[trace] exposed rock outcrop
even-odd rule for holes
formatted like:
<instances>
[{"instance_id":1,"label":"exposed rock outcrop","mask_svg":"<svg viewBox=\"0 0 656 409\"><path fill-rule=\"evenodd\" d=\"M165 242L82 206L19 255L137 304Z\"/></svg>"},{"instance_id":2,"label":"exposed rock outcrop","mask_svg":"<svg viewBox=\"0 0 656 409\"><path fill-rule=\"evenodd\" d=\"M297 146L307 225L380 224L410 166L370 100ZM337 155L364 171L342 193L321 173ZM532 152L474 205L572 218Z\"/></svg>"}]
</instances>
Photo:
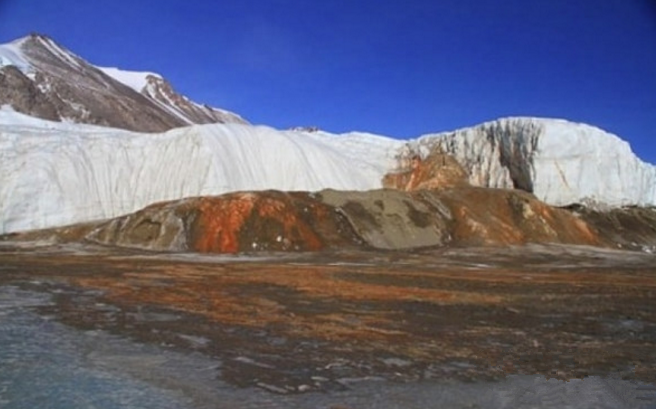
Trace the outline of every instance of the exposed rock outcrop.
<instances>
[{"instance_id":1,"label":"exposed rock outcrop","mask_svg":"<svg viewBox=\"0 0 656 409\"><path fill-rule=\"evenodd\" d=\"M249 251L316 251L332 247L346 247L359 245L359 240L343 217L331 207L314 199L306 193L285 193L277 191L234 193L216 197L204 197L154 204L133 214L111 220L97 227L85 238L99 243L156 250L189 251L208 253L233 253Z\"/></svg>"},{"instance_id":2,"label":"exposed rock outcrop","mask_svg":"<svg viewBox=\"0 0 656 409\"><path fill-rule=\"evenodd\" d=\"M351 248L397 250L431 247L456 246L497 246L548 243L587 245L650 251L652 243L656 243L656 209L643 209L611 213L553 208L524 191L460 186L451 188L405 192L387 189L363 192L325 190L317 193L272 191L233 193L220 196L192 198L154 204L132 214L99 223L9 235L4 238L24 239L85 240L101 244L153 250L228 253L263 251L315 251ZM631 226L643 226L633 231Z\"/></svg>"},{"instance_id":3,"label":"exposed rock outcrop","mask_svg":"<svg viewBox=\"0 0 656 409\"><path fill-rule=\"evenodd\" d=\"M149 99L155 102L165 110L174 115L182 121L183 125L217 123L241 123L245 125L246 121L238 115L228 111L212 107L206 104L199 104L192 101L188 98L176 92L168 81L157 75L146 75L146 83L144 87L138 91Z\"/></svg>"},{"instance_id":4,"label":"exposed rock outcrop","mask_svg":"<svg viewBox=\"0 0 656 409\"><path fill-rule=\"evenodd\" d=\"M385 189L365 192L348 192L329 190L318 193L317 198L321 201L334 207L336 211L344 215L357 235L366 243L372 247L382 249L402 249L445 245L451 241L452 214L450 210L434 192L425 192L421 194L413 195L396 190Z\"/></svg>"},{"instance_id":5,"label":"exposed rock outcrop","mask_svg":"<svg viewBox=\"0 0 656 409\"><path fill-rule=\"evenodd\" d=\"M417 152L407 151L401 153L398 159L399 165L399 169L386 175L383 180L383 187L408 191L426 189L446 188L448 187L468 185L468 175L466 171L452 155L444 153L440 145L434 145L424 159L421 154Z\"/></svg>"},{"instance_id":6,"label":"exposed rock outcrop","mask_svg":"<svg viewBox=\"0 0 656 409\"><path fill-rule=\"evenodd\" d=\"M593 227L606 245L619 248L646 252L656 254L656 208L636 207L628 207L611 209L604 211L592 209L579 205L574 205L566 208L589 225Z\"/></svg>"},{"instance_id":7,"label":"exposed rock outcrop","mask_svg":"<svg viewBox=\"0 0 656 409\"><path fill-rule=\"evenodd\" d=\"M472 187L468 188L453 188L437 194L451 210L454 219L453 240L460 245L518 245L530 243L555 243L602 246L606 244L593 227L567 210L552 207L538 200L532 195L519 190L494 189Z\"/></svg>"},{"instance_id":8,"label":"exposed rock outcrop","mask_svg":"<svg viewBox=\"0 0 656 409\"><path fill-rule=\"evenodd\" d=\"M16 110L33 116L49 120L55 121L59 119L59 115L57 107L57 100L53 100L40 90L35 81L34 82L16 67L12 65L0 67L0 104L8 103Z\"/></svg>"}]
</instances>

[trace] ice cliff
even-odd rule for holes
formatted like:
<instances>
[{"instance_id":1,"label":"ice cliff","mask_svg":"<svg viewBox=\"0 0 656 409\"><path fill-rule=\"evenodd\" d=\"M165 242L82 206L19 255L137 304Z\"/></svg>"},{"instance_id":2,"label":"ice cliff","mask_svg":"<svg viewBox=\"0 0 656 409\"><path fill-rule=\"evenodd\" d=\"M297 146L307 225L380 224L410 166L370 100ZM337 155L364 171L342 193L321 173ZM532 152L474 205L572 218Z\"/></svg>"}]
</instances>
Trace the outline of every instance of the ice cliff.
<instances>
[{"instance_id":1,"label":"ice cliff","mask_svg":"<svg viewBox=\"0 0 656 409\"><path fill-rule=\"evenodd\" d=\"M629 205L656 205L656 167L639 160L631 150L629 144L618 137L593 126L556 119L526 118L504 118L477 126L444 133L426 135L416 140L408 142L400 156L405 157L418 153L426 157L438 146L445 152L454 156L469 173L469 183L478 186L500 188L517 188L533 193L541 200L552 205L561 206L577 203L599 207L615 207Z\"/></svg>"},{"instance_id":2,"label":"ice cliff","mask_svg":"<svg viewBox=\"0 0 656 409\"><path fill-rule=\"evenodd\" d=\"M365 190L379 187L381 178L392 165L392 150L401 143L391 139L366 134L336 135L275 130L269 127L234 124L209 124L180 128L158 134L137 133L102 127L44 121L14 112L0 111L0 233L49 227L119 216L159 201L245 190L319 190L325 188L349 190Z\"/></svg>"}]
</instances>

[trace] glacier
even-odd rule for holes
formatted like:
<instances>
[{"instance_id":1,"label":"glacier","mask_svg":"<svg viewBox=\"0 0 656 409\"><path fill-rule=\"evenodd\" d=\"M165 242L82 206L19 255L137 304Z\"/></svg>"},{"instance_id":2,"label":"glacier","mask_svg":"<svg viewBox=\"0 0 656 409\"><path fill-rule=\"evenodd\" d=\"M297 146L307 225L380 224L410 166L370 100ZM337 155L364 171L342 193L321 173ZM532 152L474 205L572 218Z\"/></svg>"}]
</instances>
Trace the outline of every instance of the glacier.
<instances>
[{"instance_id":1,"label":"glacier","mask_svg":"<svg viewBox=\"0 0 656 409\"><path fill-rule=\"evenodd\" d=\"M652 206L656 204L656 167L640 161L621 138L591 126L559 120L531 118L507 118L452 132L426 135L414 140L405 141L359 132L337 135L322 131L276 130L270 127L241 124L209 124L177 128L164 133L140 133L98 126L46 121L17 113L6 107L0 113L0 233L46 228L115 217L135 211L155 202L247 190L315 191L329 188L341 190L365 190L381 188L383 176L398 169L401 157L411 154L428 155L435 146L454 156L467 171L472 185L496 188L518 188L531 192L548 204L562 206L575 203L612 207L629 205Z\"/></svg>"},{"instance_id":2,"label":"glacier","mask_svg":"<svg viewBox=\"0 0 656 409\"><path fill-rule=\"evenodd\" d=\"M542 201L555 206L566 206L572 204L582 204L600 209L633 205L652 206L656 204L656 167L640 160L632 151L628 143L617 136L590 125L558 119L542 118L510 117L484 123L480 125L449 132L425 135L408 143L404 148L405 154L418 153L425 156L436 147L454 156L469 173L469 181L472 185L495 188L518 188L532 193Z\"/></svg>"},{"instance_id":3,"label":"glacier","mask_svg":"<svg viewBox=\"0 0 656 409\"><path fill-rule=\"evenodd\" d=\"M322 132L308 133L293 131L278 131L268 127L236 124L214 124L185 127L158 134L139 133L103 127L45 121L5 110L0 113L0 233L44 228L119 216L156 202L194 196L212 195L241 190L302 190L311 191L329 188L344 190L366 190L380 187L380 180L393 164L393 153L401 141L367 134L334 135Z\"/></svg>"}]
</instances>

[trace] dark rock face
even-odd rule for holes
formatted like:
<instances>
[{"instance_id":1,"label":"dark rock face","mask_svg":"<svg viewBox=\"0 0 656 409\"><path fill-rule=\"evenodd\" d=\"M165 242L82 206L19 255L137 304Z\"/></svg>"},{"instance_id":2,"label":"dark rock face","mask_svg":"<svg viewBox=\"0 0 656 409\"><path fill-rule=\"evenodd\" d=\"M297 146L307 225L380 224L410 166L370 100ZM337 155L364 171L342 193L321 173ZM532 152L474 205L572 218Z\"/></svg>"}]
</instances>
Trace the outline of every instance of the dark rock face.
<instances>
[{"instance_id":1,"label":"dark rock face","mask_svg":"<svg viewBox=\"0 0 656 409\"><path fill-rule=\"evenodd\" d=\"M114 79L76 55L55 43L52 39L41 35L31 35L20 44L21 52L34 69L33 80L13 66L4 66L0 72L0 105L9 104L18 112L50 120L70 120L74 122L106 126L144 132L159 132L196 123L222 123L227 122L246 123L240 117L229 112L195 104L187 98L176 93L165 80L151 76L148 80L148 86L140 93Z\"/></svg>"},{"instance_id":2,"label":"dark rock face","mask_svg":"<svg viewBox=\"0 0 656 409\"><path fill-rule=\"evenodd\" d=\"M52 101L48 96L39 90L38 86L18 69L14 66L5 66L0 69L0 105L5 104L10 104L17 111L33 116L55 121L59 119L59 114L56 105L56 101Z\"/></svg>"}]
</instances>

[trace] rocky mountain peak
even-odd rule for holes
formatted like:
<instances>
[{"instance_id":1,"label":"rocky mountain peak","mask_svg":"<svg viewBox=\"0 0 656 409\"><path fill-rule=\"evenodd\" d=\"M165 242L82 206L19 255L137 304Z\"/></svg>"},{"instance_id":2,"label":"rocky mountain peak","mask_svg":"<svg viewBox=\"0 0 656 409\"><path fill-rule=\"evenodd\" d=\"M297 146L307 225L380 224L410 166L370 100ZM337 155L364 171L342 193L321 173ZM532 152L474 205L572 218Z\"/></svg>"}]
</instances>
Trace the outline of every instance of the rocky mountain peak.
<instances>
[{"instance_id":1,"label":"rocky mountain peak","mask_svg":"<svg viewBox=\"0 0 656 409\"><path fill-rule=\"evenodd\" d=\"M44 119L92 124L145 132L159 132L191 124L214 123L246 123L239 115L216 108L206 108L175 92L172 86L163 78L152 73L142 73L97 67L62 46L46 35L34 33L0 47L0 105L9 105L16 111ZM143 87L135 89L134 83L135 78L143 83Z\"/></svg>"},{"instance_id":2,"label":"rocky mountain peak","mask_svg":"<svg viewBox=\"0 0 656 409\"><path fill-rule=\"evenodd\" d=\"M192 101L185 96L176 92L168 81L162 77L152 74L145 75L145 85L140 92L147 97L161 105L185 121L189 124L218 123L247 123L242 118L235 114L227 111L211 107L205 104L199 104Z\"/></svg>"}]
</instances>

